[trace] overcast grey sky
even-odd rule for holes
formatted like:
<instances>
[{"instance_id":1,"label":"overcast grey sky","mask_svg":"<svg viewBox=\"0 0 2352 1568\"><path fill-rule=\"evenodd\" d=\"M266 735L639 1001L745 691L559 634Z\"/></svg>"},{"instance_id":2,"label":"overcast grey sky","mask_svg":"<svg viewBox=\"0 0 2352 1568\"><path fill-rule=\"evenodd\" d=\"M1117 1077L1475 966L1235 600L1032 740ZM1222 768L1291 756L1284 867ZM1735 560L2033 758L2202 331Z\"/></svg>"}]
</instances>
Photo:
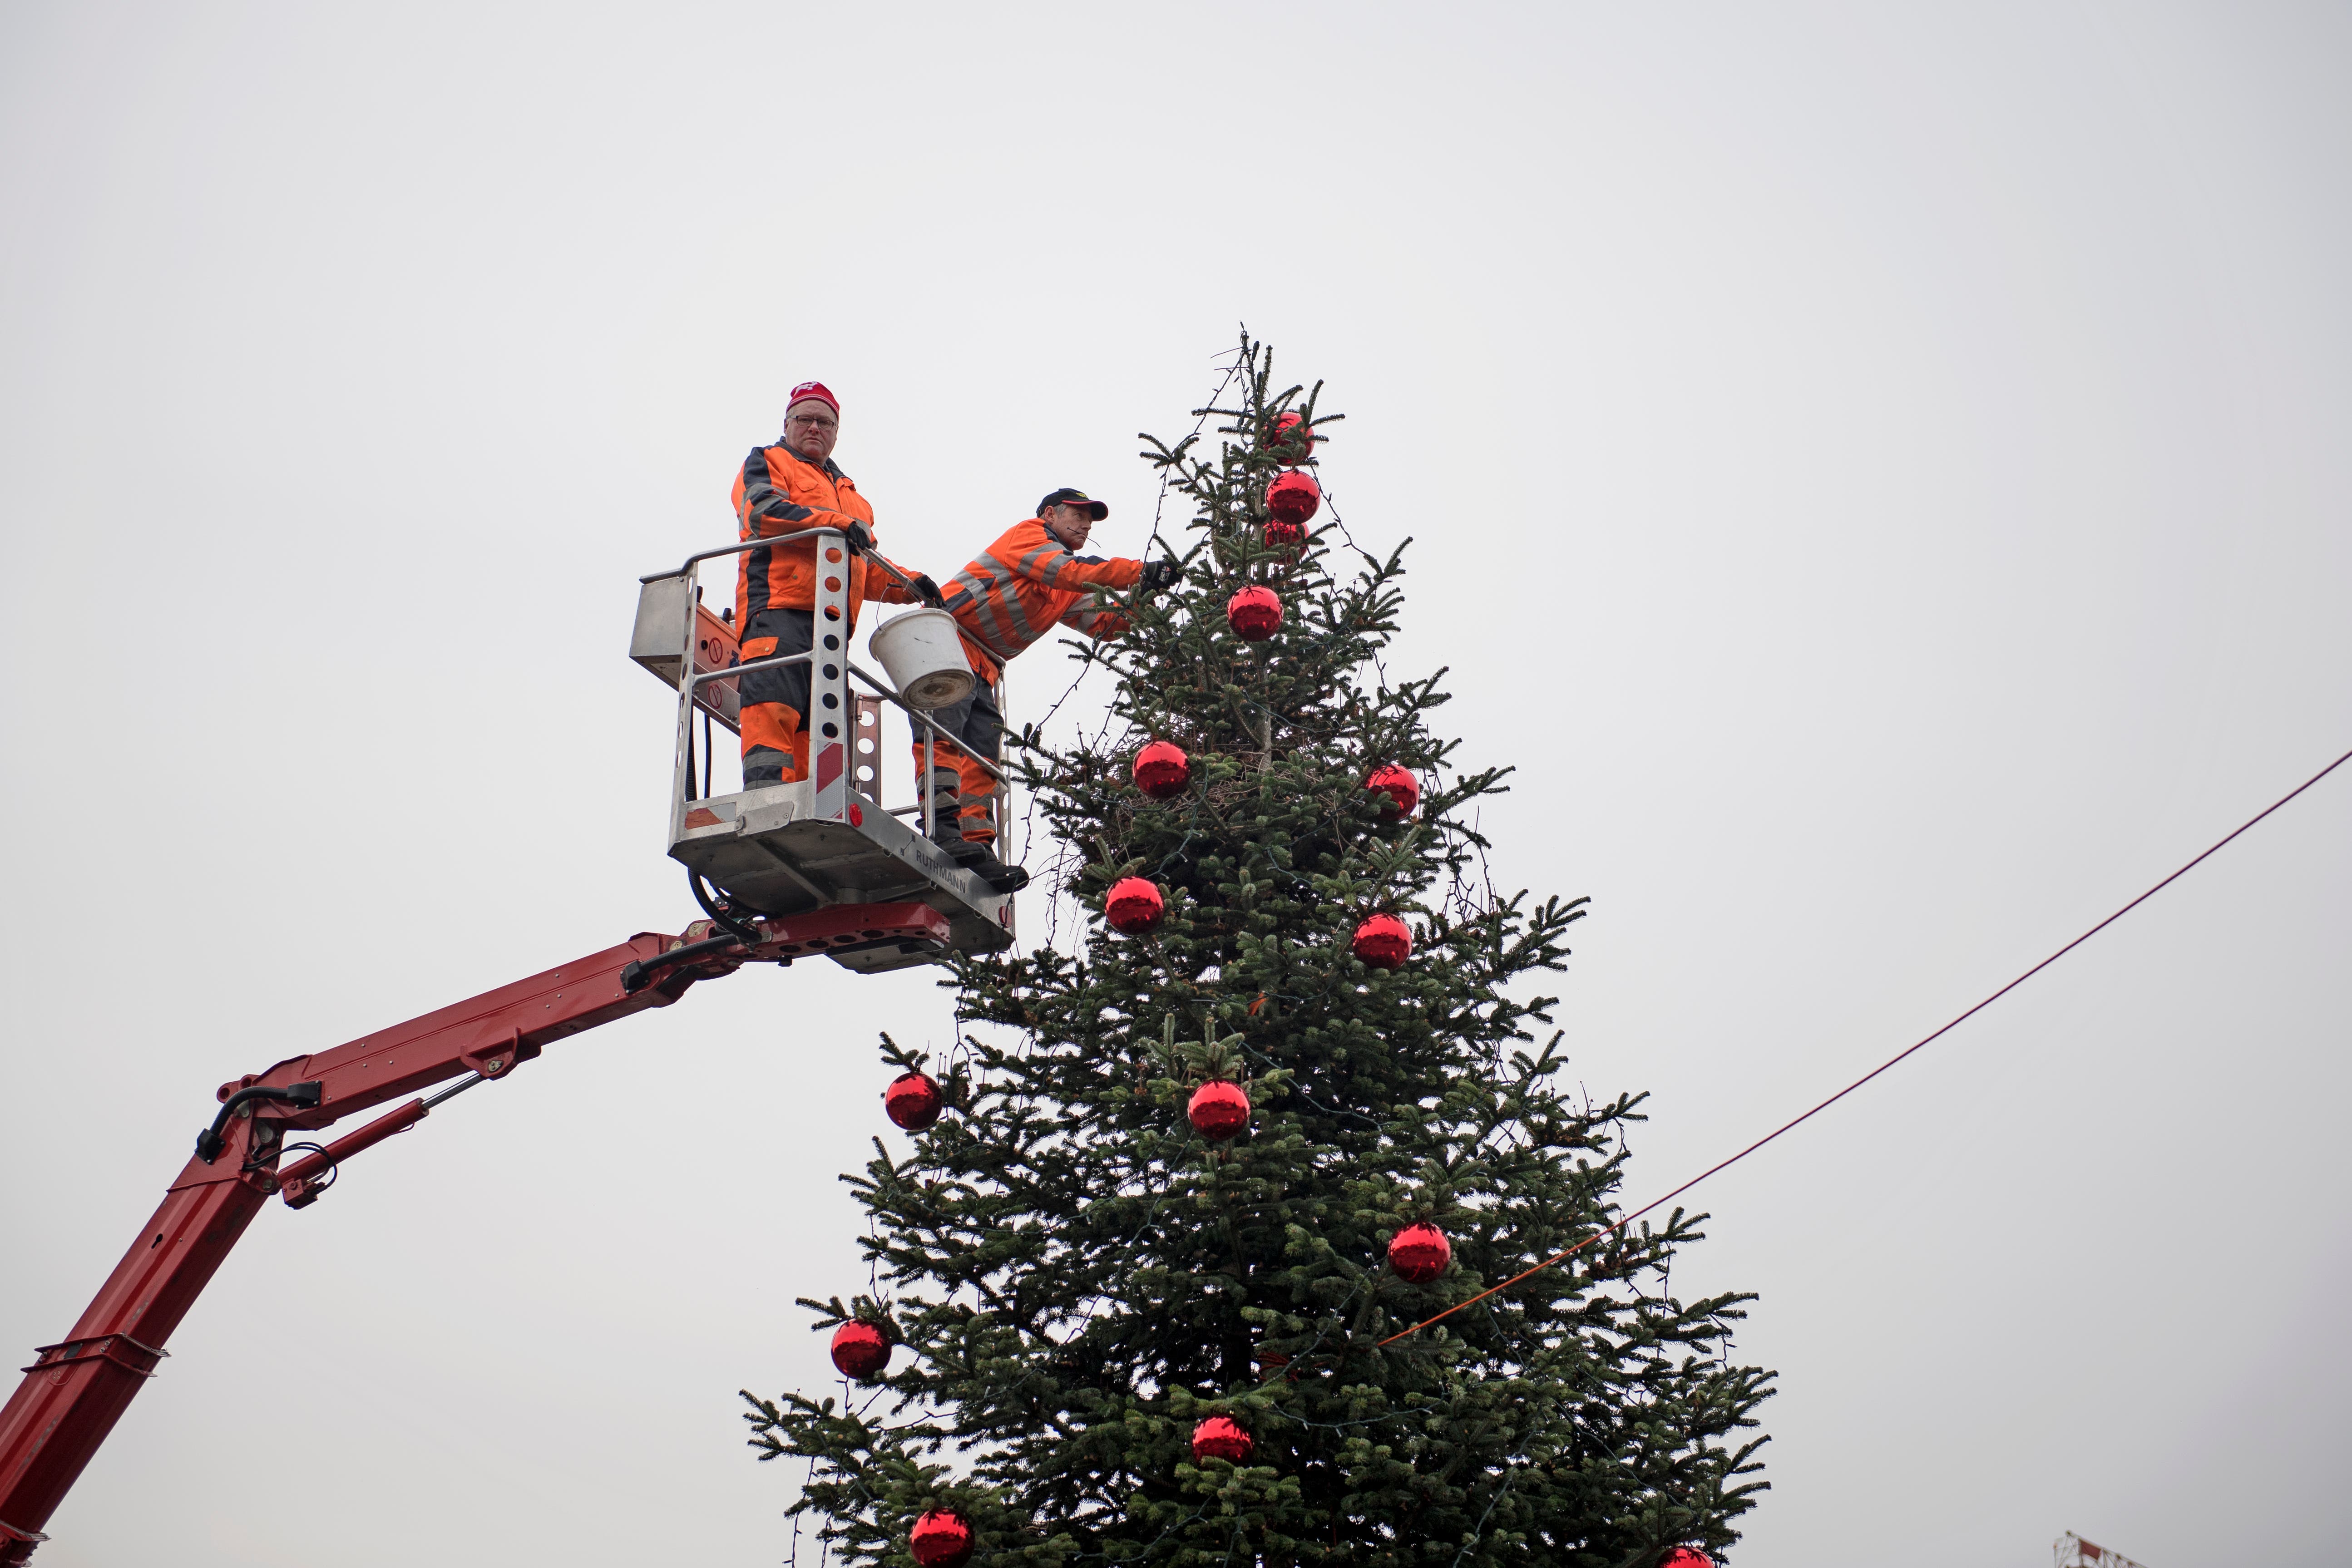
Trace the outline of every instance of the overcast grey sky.
<instances>
[{"instance_id":1,"label":"overcast grey sky","mask_svg":"<svg viewBox=\"0 0 2352 1568\"><path fill-rule=\"evenodd\" d=\"M1520 769L1488 823L1505 884L1593 897L1561 1011L1583 1082L1655 1091L1627 1196L1658 1193L1960 1010L2351 744L2352 12L2341 5L1028 7L0 6L0 486L7 1024L0 1052L0 1346L59 1338L175 1172L219 1082L695 915L660 842L671 704L624 655L635 576L730 536L729 477L809 376L844 397L841 449L897 559L945 571L1061 483L1111 501L1098 545L1139 549L1153 496L1134 433L1181 431L1243 319L1343 412L1325 480L1360 539L1417 542L1399 673L1450 664L1465 759ZM2336 777L2020 994L1704 1194L1716 1218L1675 1287L1761 1291L1742 1353L1780 1371L1767 1495L1735 1563L2034 1568L2066 1528L2160 1568L2339 1562L2346 1425L2352 777ZM861 1287L845 1170L881 1130L873 1031L943 1044L950 1002L920 972L867 980L806 964L700 988L675 1008L578 1039L358 1162L317 1207L264 1212L51 1529L45 1568L778 1562L795 1476L745 1456L733 1391L823 1386L830 1372L791 1298ZM1015 667L1015 716L1034 716L1066 672L1049 653Z\"/></svg>"}]
</instances>

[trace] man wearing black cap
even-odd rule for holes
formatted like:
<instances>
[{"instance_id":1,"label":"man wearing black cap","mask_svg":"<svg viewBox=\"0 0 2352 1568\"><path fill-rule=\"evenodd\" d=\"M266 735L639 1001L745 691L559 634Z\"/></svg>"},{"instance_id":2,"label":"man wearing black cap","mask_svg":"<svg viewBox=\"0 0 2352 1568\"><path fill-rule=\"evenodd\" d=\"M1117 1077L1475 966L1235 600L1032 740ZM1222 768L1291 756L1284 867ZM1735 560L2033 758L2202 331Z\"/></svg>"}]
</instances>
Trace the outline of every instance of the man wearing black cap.
<instances>
[{"instance_id":1,"label":"man wearing black cap","mask_svg":"<svg viewBox=\"0 0 2352 1568\"><path fill-rule=\"evenodd\" d=\"M992 689L1005 664L1061 625L1100 638L1118 634L1126 625L1117 612L1097 602L1097 588L1159 590L1172 584L1181 572L1176 562L1079 556L1094 525L1108 516L1108 507L1066 486L1044 497L1034 515L1007 531L944 586L945 606L958 620L964 653L978 680L970 698L932 713L932 720L959 744L938 744L929 783L933 807L933 839L1002 892L1026 884L1026 872L1003 864L992 851L994 780L971 759L976 756L994 764L999 758L1003 720ZM923 765L920 732L914 746L919 768Z\"/></svg>"}]
</instances>

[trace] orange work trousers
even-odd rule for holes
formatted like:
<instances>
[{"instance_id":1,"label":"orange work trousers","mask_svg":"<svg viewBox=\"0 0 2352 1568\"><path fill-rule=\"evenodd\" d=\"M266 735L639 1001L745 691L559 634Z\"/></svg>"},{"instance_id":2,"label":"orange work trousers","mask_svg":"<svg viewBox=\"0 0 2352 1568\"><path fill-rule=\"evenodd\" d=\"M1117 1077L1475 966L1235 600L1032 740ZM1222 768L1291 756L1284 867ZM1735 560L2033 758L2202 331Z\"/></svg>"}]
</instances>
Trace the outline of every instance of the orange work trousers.
<instances>
[{"instance_id":1,"label":"orange work trousers","mask_svg":"<svg viewBox=\"0 0 2352 1568\"><path fill-rule=\"evenodd\" d=\"M950 739L934 738L933 779L920 779L924 760L923 731L917 726L913 754L920 788L932 792L938 802L945 803L948 779L952 777L960 802L962 837L971 842L992 843L998 835L993 812L996 781L974 758L975 755L994 765L1000 761L1003 719L992 686L977 681L971 694L958 703L931 711L930 719Z\"/></svg>"}]
</instances>

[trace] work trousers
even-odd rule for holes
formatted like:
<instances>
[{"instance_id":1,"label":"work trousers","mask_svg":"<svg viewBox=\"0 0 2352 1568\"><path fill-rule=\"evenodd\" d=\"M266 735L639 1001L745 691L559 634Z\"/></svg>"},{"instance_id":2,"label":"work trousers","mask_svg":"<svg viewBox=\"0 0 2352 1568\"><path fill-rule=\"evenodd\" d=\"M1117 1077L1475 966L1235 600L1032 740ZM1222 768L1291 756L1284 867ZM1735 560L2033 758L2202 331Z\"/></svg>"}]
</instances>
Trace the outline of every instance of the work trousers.
<instances>
[{"instance_id":1,"label":"work trousers","mask_svg":"<svg viewBox=\"0 0 2352 1568\"><path fill-rule=\"evenodd\" d=\"M931 721L951 739L934 738L934 778L921 784L939 802L947 800L946 785L952 779L960 800L962 837L969 841L990 843L997 837L992 810L997 782L973 759L976 755L992 764L1000 762L1003 719L992 686L976 679L972 693L960 702L930 711ZM919 779L924 764L923 730L917 725L913 753Z\"/></svg>"},{"instance_id":2,"label":"work trousers","mask_svg":"<svg viewBox=\"0 0 2352 1568\"><path fill-rule=\"evenodd\" d=\"M809 768L809 741L803 725L811 698L810 665L804 663L751 672L739 678L740 721L744 788L748 789L805 778ZM753 612L745 627L740 653L742 662L808 652L813 646L813 611L771 608Z\"/></svg>"}]
</instances>

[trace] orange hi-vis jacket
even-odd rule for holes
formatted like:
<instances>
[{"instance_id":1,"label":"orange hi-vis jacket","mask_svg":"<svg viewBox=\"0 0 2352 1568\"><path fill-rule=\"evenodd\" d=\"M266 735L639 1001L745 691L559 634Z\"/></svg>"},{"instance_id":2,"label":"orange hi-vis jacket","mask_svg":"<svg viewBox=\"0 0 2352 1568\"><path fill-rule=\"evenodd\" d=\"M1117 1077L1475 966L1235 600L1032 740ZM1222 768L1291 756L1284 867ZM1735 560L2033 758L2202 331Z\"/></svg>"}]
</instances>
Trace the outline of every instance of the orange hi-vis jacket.
<instances>
[{"instance_id":1,"label":"orange hi-vis jacket","mask_svg":"<svg viewBox=\"0 0 2352 1568\"><path fill-rule=\"evenodd\" d=\"M828 458L820 467L779 444L752 448L735 481L732 495L741 541L824 527L845 528L855 520L874 532L874 512L850 479ZM740 558L735 625L747 628L753 615L766 608L812 610L816 579L815 538L746 551ZM869 562L860 555L852 560L846 600L851 618L867 598L885 603L911 603L912 596L885 573L877 573L868 584Z\"/></svg>"},{"instance_id":2,"label":"orange hi-vis jacket","mask_svg":"<svg viewBox=\"0 0 2352 1568\"><path fill-rule=\"evenodd\" d=\"M1048 533L1042 518L1032 517L1013 527L943 587L945 603L962 629L965 651L977 674L992 683L1002 664L1018 655L1060 624L1100 639L1125 630L1125 620L1113 610L1098 607L1094 588L1131 588L1139 579L1144 564L1137 559L1076 556Z\"/></svg>"}]
</instances>

